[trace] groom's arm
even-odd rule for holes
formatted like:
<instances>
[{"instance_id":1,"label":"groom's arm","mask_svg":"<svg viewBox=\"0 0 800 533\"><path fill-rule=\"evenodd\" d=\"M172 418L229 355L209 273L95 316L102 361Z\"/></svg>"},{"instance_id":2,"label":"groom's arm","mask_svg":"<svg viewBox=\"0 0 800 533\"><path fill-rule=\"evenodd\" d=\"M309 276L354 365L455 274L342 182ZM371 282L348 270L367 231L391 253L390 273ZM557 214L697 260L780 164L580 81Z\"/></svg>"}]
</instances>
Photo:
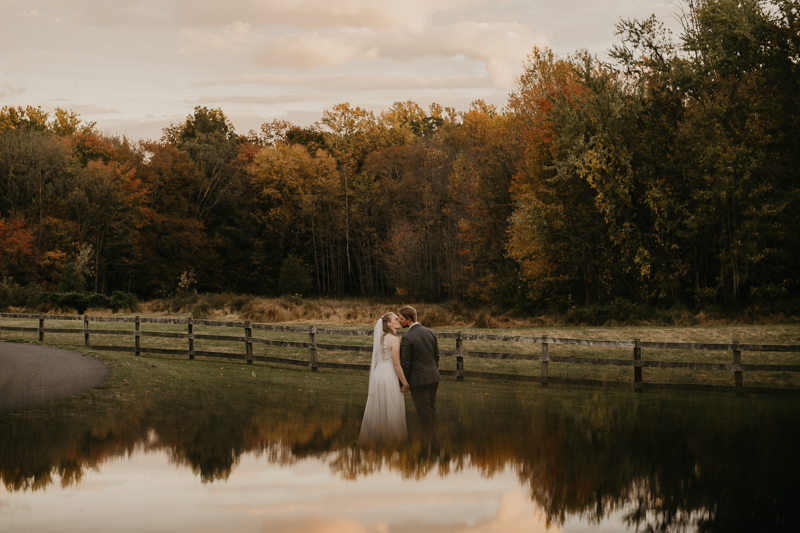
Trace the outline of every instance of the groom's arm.
<instances>
[{"instance_id":1,"label":"groom's arm","mask_svg":"<svg viewBox=\"0 0 800 533\"><path fill-rule=\"evenodd\" d=\"M409 379L411 367L411 363L412 347L410 339L405 334L401 339L400 352L399 356L402 369L407 380Z\"/></svg>"}]
</instances>

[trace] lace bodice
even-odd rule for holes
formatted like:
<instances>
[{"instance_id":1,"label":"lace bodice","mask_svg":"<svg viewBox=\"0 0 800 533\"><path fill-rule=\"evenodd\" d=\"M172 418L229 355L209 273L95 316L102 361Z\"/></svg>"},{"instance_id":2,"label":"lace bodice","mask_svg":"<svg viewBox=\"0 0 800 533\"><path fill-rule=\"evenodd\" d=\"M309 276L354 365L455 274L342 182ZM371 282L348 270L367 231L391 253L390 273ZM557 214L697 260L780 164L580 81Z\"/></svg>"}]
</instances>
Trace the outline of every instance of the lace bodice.
<instances>
[{"instance_id":1,"label":"lace bodice","mask_svg":"<svg viewBox=\"0 0 800 533\"><path fill-rule=\"evenodd\" d=\"M381 346L381 354L382 360L387 361L392 359L392 350L388 345L386 341L386 337L384 336Z\"/></svg>"}]
</instances>

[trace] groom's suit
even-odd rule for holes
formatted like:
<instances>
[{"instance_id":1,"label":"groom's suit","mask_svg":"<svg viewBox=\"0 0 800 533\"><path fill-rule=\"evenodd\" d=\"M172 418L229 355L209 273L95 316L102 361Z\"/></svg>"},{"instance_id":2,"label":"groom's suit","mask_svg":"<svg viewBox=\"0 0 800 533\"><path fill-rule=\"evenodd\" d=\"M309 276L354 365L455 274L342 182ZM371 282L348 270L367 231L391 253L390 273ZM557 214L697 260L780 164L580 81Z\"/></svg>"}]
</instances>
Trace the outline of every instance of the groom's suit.
<instances>
[{"instance_id":1,"label":"groom's suit","mask_svg":"<svg viewBox=\"0 0 800 533\"><path fill-rule=\"evenodd\" d=\"M432 438L437 415L435 407L436 394L441 377L438 369L439 353L437 338L433 332L415 322L401 338L400 355L400 363L409 385L412 398L422 427L423 437Z\"/></svg>"}]
</instances>

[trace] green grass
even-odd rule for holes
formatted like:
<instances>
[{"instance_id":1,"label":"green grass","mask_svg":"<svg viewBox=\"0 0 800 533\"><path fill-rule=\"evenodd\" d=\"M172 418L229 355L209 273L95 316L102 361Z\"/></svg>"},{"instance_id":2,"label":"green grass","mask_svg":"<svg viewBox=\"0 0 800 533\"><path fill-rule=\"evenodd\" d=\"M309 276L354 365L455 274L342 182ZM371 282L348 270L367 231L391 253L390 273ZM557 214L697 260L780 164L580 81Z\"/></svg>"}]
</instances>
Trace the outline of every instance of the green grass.
<instances>
[{"instance_id":1,"label":"green grass","mask_svg":"<svg viewBox=\"0 0 800 533\"><path fill-rule=\"evenodd\" d=\"M491 330L487 329L441 327L437 331L459 331L473 333L492 333L611 340L628 340L727 343L735 339L743 343L800 344L800 324L771 324L767 325L727 325L680 327L627 326L621 327L556 327ZM643 368L644 382L733 385L733 372ZM556 363L549 363L549 376L556 377L631 382L634 369L627 367ZM541 363L524 360L501 360L465 357L465 370L537 376L541 373ZM712 363L733 363L731 352L664 350L643 350L642 358L646 360ZM800 388L800 373L784 372L745 372L744 385L780 388ZM632 359L632 350L626 349L549 345L550 355L626 359ZM538 355L542 352L540 344L482 341L464 341L465 351L503 352ZM743 352L742 359L743 364L800 364L800 353L774 352ZM46 327L75 328L76 334L45 334L46 344L82 347L81 322L65 321L46 321ZM318 360L324 362L368 364L370 359L369 352L318 351ZM307 361L309 356L308 349L276 347L253 344L254 355L290 358ZM245 348L242 342L195 340L195 350L225 352L241 358ZM317 335L317 343L369 346L371 337ZM188 349L185 339L141 337L141 347ZM92 335L91 343L99 352L102 345L133 346L133 336ZM253 336L272 339L308 342L308 333L253 330ZM194 325L194 332L236 336L243 336L243 329ZM141 324L145 331L187 332L186 325ZM1 339L5 340L30 341L37 339L37 333L3 331ZM133 330L133 324L92 322L89 327L99 329ZM2 326L21 325L36 326L37 320L5 319L0 320ZM455 357L443 356L439 368L455 369ZM455 340L441 339L440 349L455 350ZM187 356L152 356L160 360L183 359ZM342 328L369 329L369 325L356 326L350 325ZM293 322L293 326L306 327L311 324Z\"/></svg>"}]
</instances>

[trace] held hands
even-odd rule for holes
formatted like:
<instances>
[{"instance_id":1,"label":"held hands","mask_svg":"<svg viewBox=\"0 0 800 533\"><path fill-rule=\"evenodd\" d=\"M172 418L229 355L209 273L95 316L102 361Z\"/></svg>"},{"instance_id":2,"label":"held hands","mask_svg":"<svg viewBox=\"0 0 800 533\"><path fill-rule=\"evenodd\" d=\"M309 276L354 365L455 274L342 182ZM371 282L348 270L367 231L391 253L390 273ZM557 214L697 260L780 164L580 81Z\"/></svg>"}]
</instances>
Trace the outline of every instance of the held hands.
<instances>
[{"instance_id":1,"label":"held hands","mask_svg":"<svg viewBox=\"0 0 800 533\"><path fill-rule=\"evenodd\" d=\"M410 385L407 383L401 387L401 392L406 393L410 391Z\"/></svg>"}]
</instances>

